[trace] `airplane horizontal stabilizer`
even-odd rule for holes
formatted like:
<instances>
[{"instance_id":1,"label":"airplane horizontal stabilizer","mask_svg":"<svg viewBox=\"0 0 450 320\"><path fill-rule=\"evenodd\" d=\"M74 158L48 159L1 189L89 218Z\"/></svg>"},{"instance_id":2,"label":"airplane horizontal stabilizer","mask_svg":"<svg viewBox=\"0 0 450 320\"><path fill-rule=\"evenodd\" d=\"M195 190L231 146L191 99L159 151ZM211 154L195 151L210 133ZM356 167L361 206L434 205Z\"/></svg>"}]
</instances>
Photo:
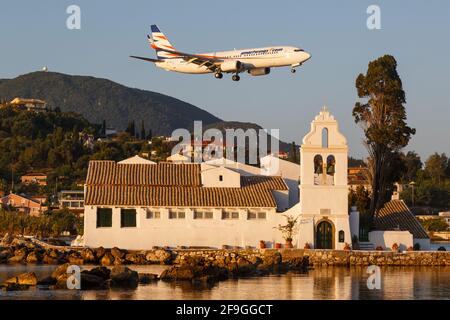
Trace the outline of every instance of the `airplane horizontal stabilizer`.
<instances>
[{"instance_id":1,"label":"airplane horizontal stabilizer","mask_svg":"<svg viewBox=\"0 0 450 320\"><path fill-rule=\"evenodd\" d=\"M149 58L136 56L129 56L132 58L138 59L150 62L161 62L161 60Z\"/></svg>"}]
</instances>

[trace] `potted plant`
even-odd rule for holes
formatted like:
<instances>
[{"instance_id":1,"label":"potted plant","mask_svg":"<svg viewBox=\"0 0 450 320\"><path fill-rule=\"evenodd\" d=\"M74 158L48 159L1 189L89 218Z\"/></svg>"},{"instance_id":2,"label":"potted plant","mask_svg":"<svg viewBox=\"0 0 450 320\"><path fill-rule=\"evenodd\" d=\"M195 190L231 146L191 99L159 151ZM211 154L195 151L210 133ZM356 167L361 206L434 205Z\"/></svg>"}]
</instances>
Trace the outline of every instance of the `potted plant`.
<instances>
[{"instance_id":1,"label":"potted plant","mask_svg":"<svg viewBox=\"0 0 450 320\"><path fill-rule=\"evenodd\" d=\"M305 243L304 248L305 249L311 249L311 245L309 243Z\"/></svg>"},{"instance_id":2,"label":"potted plant","mask_svg":"<svg viewBox=\"0 0 450 320\"><path fill-rule=\"evenodd\" d=\"M399 251L399 247L397 243L394 243L392 246L392 251L394 252L398 252Z\"/></svg>"},{"instance_id":3,"label":"potted plant","mask_svg":"<svg viewBox=\"0 0 450 320\"><path fill-rule=\"evenodd\" d=\"M260 240L259 244L260 248L261 249L265 249L266 248L266 244L264 240Z\"/></svg>"},{"instance_id":4,"label":"potted plant","mask_svg":"<svg viewBox=\"0 0 450 320\"><path fill-rule=\"evenodd\" d=\"M348 251L350 251L351 250L351 246L347 243L345 243L343 250Z\"/></svg>"},{"instance_id":5,"label":"potted plant","mask_svg":"<svg viewBox=\"0 0 450 320\"><path fill-rule=\"evenodd\" d=\"M292 216L288 215L284 215L285 219L287 220L285 225L278 225L278 227L274 227L277 229L282 232L283 239L286 241L285 246L285 248L293 248L292 241L293 241L293 237L297 232L297 222L298 218L299 217L295 218Z\"/></svg>"},{"instance_id":6,"label":"potted plant","mask_svg":"<svg viewBox=\"0 0 450 320\"><path fill-rule=\"evenodd\" d=\"M384 250L382 246L377 246L376 249L378 251L383 251Z\"/></svg>"}]
</instances>

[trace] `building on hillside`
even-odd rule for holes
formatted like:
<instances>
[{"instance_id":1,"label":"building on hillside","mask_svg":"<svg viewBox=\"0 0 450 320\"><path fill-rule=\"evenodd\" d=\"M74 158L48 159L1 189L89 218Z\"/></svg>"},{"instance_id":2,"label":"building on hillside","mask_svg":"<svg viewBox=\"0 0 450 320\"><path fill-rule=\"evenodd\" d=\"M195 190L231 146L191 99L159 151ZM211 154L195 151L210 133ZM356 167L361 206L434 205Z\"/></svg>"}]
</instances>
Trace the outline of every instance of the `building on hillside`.
<instances>
[{"instance_id":1,"label":"building on hillside","mask_svg":"<svg viewBox=\"0 0 450 320\"><path fill-rule=\"evenodd\" d=\"M47 196L45 195L32 195L34 196L30 196L29 198L43 205L43 204L47 203Z\"/></svg>"},{"instance_id":2,"label":"building on hillside","mask_svg":"<svg viewBox=\"0 0 450 320\"><path fill-rule=\"evenodd\" d=\"M366 190L371 191L371 186L369 181L367 178L368 172L366 167L352 167L348 168L348 184L350 188L354 191L356 191L359 186L363 186Z\"/></svg>"},{"instance_id":3,"label":"building on hillside","mask_svg":"<svg viewBox=\"0 0 450 320\"><path fill-rule=\"evenodd\" d=\"M9 104L15 108L22 110L33 111L38 112L47 111L47 104L45 101L37 99L36 99L14 98Z\"/></svg>"},{"instance_id":4,"label":"building on hillside","mask_svg":"<svg viewBox=\"0 0 450 320\"><path fill-rule=\"evenodd\" d=\"M421 250L430 250L430 239L426 231L409 209L407 205L401 200L392 200L385 204L384 207L377 211L374 217L374 226L376 231L369 232L369 240L375 247L380 246L383 248L391 248L394 243L398 244L401 250L405 250L417 244L419 245Z\"/></svg>"},{"instance_id":5,"label":"building on hillside","mask_svg":"<svg viewBox=\"0 0 450 320\"><path fill-rule=\"evenodd\" d=\"M36 184L40 186L46 186L47 184L47 175L43 173L28 173L22 176L21 177L21 183L25 185L34 184Z\"/></svg>"},{"instance_id":6,"label":"building on hillside","mask_svg":"<svg viewBox=\"0 0 450 320\"><path fill-rule=\"evenodd\" d=\"M22 194L18 195L18 194L11 193L1 198L1 203L4 208L11 207L21 212L28 214L32 216L38 216L42 214L48 208L44 206L39 201L32 199L32 198Z\"/></svg>"},{"instance_id":7,"label":"building on hillside","mask_svg":"<svg viewBox=\"0 0 450 320\"><path fill-rule=\"evenodd\" d=\"M219 247L223 245L238 246L257 246L262 239L270 245L282 241L281 234L274 227L284 222L284 217L278 212L285 210L288 205L288 188L281 177L257 176L243 175L235 170L221 166L217 167L211 166L204 168L199 164L162 163L156 164L121 164L110 161L90 161L85 190L84 238L85 245L90 246L118 247L132 249L147 249L153 246L196 246Z\"/></svg>"},{"instance_id":8,"label":"building on hillside","mask_svg":"<svg viewBox=\"0 0 450 320\"><path fill-rule=\"evenodd\" d=\"M83 216L84 212L84 190L63 190L59 192L58 196L58 200L59 208L61 209L66 208L70 210L72 212L78 215Z\"/></svg>"},{"instance_id":9,"label":"building on hillside","mask_svg":"<svg viewBox=\"0 0 450 320\"><path fill-rule=\"evenodd\" d=\"M439 217L445 220L449 227L450 227L450 211L446 211L448 212L439 212Z\"/></svg>"}]
</instances>

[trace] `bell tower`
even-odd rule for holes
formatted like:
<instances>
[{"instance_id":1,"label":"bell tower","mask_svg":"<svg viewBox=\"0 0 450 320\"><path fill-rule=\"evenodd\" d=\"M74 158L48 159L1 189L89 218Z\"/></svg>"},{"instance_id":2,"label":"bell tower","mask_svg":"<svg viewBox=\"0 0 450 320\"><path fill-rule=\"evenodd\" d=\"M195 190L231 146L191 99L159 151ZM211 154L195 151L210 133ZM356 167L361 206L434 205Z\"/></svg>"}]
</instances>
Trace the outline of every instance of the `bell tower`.
<instances>
[{"instance_id":1,"label":"bell tower","mask_svg":"<svg viewBox=\"0 0 450 320\"><path fill-rule=\"evenodd\" d=\"M316 248L338 249L344 247L344 242L351 243L351 239L349 230L347 170L348 164L348 148L346 138L340 133L338 123L330 113L327 107L324 107L312 122L310 131L303 139L300 152L301 160L300 205L300 213L304 221L310 221L308 231L304 230L304 235L300 235L300 241L304 241ZM325 229L328 235L324 235L322 240L318 238ZM323 243L317 243L323 240Z\"/></svg>"}]
</instances>

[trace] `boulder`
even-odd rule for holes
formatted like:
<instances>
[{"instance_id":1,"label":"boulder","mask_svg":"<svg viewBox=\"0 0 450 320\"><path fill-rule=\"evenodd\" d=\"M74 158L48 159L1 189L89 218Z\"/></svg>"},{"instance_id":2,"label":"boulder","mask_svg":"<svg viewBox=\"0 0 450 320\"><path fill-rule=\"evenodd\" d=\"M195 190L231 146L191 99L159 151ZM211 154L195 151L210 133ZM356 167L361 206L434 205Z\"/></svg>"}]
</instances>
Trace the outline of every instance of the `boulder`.
<instances>
[{"instance_id":1,"label":"boulder","mask_svg":"<svg viewBox=\"0 0 450 320\"><path fill-rule=\"evenodd\" d=\"M11 254L9 250L2 250L0 253L0 263L3 263L7 261Z\"/></svg>"},{"instance_id":2,"label":"boulder","mask_svg":"<svg viewBox=\"0 0 450 320\"><path fill-rule=\"evenodd\" d=\"M51 256L46 253L45 253L42 259L42 263L51 265L55 265L58 264L59 260L56 258L51 257Z\"/></svg>"},{"instance_id":3,"label":"boulder","mask_svg":"<svg viewBox=\"0 0 450 320\"><path fill-rule=\"evenodd\" d=\"M70 264L75 265L83 265L84 263L84 261L81 255L77 252L73 252L69 255L68 259Z\"/></svg>"},{"instance_id":4,"label":"boulder","mask_svg":"<svg viewBox=\"0 0 450 320\"><path fill-rule=\"evenodd\" d=\"M106 251L103 247L99 247L95 249L94 250L95 256L97 260L99 260L105 255Z\"/></svg>"},{"instance_id":5,"label":"boulder","mask_svg":"<svg viewBox=\"0 0 450 320\"><path fill-rule=\"evenodd\" d=\"M146 259L148 263L153 264L170 264L172 261L172 255L171 251L166 250L162 249L158 249L156 250L148 251L145 256Z\"/></svg>"},{"instance_id":6,"label":"boulder","mask_svg":"<svg viewBox=\"0 0 450 320\"><path fill-rule=\"evenodd\" d=\"M35 264L40 262L41 258L37 251L32 251L27 255L26 260L26 262L30 264Z\"/></svg>"},{"instance_id":7,"label":"boulder","mask_svg":"<svg viewBox=\"0 0 450 320\"><path fill-rule=\"evenodd\" d=\"M84 248L80 253L80 257L81 256L85 263L95 263L96 261L96 257L92 249L88 248Z\"/></svg>"},{"instance_id":8,"label":"boulder","mask_svg":"<svg viewBox=\"0 0 450 320\"><path fill-rule=\"evenodd\" d=\"M34 272L30 272L28 273L24 273L17 276L11 278L5 281L5 284L14 284L30 286L36 286L38 281L36 276Z\"/></svg>"},{"instance_id":9,"label":"boulder","mask_svg":"<svg viewBox=\"0 0 450 320\"><path fill-rule=\"evenodd\" d=\"M100 261L100 264L104 266L110 266L114 264L114 257L110 254L112 253L106 252L103 256Z\"/></svg>"},{"instance_id":10,"label":"boulder","mask_svg":"<svg viewBox=\"0 0 450 320\"><path fill-rule=\"evenodd\" d=\"M138 274L139 278L139 283L142 284L147 284L158 280L158 275L154 274L142 273L140 273Z\"/></svg>"},{"instance_id":11,"label":"boulder","mask_svg":"<svg viewBox=\"0 0 450 320\"><path fill-rule=\"evenodd\" d=\"M134 264L139 264L137 265L144 264L146 261L145 257L142 254L128 253L130 254L126 254L125 259L128 262Z\"/></svg>"},{"instance_id":12,"label":"boulder","mask_svg":"<svg viewBox=\"0 0 450 320\"><path fill-rule=\"evenodd\" d=\"M69 264L67 263L64 264L59 266L55 269L51 275L52 278L57 279L62 275L67 275L67 269L69 266Z\"/></svg>"},{"instance_id":13,"label":"boulder","mask_svg":"<svg viewBox=\"0 0 450 320\"><path fill-rule=\"evenodd\" d=\"M81 272L84 273L94 275L101 278L106 281L106 280L110 279L110 277L111 271L107 268L103 266L99 267L96 267L90 270L86 270Z\"/></svg>"},{"instance_id":14,"label":"boulder","mask_svg":"<svg viewBox=\"0 0 450 320\"><path fill-rule=\"evenodd\" d=\"M42 279L37 282L37 285L45 286L49 286L56 285L57 281L56 279L50 276Z\"/></svg>"},{"instance_id":15,"label":"boulder","mask_svg":"<svg viewBox=\"0 0 450 320\"><path fill-rule=\"evenodd\" d=\"M107 287L107 283L102 277L84 272L82 272L80 277L81 279L81 289L84 290L97 289L95 290L102 289L106 289Z\"/></svg>"},{"instance_id":16,"label":"boulder","mask_svg":"<svg viewBox=\"0 0 450 320\"><path fill-rule=\"evenodd\" d=\"M114 258L116 259L120 259L124 258L125 254L125 252L116 247L115 247L111 249L111 253Z\"/></svg>"},{"instance_id":17,"label":"boulder","mask_svg":"<svg viewBox=\"0 0 450 320\"><path fill-rule=\"evenodd\" d=\"M277 250L265 250L263 254L262 259L263 264L270 266L273 266L281 264L282 260L282 258L281 253Z\"/></svg>"},{"instance_id":18,"label":"boulder","mask_svg":"<svg viewBox=\"0 0 450 320\"><path fill-rule=\"evenodd\" d=\"M8 233L7 232L1 240L0 239L0 244L3 246L9 246L13 240L14 239L13 236Z\"/></svg>"},{"instance_id":19,"label":"boulder","mask_svg":"<svg viewBox=\"0 0 450 320\"><path fill-rule=\"evenodd\" d=\"M138 286L139 280L139 276L137 272L132 270L127 267L123 266L114 266L111 271L110 277L111 279L111 286L116 287L136 288Z\"/></svg>"},{"instance_id":20,"label":"boulder","mask_svg":"<svg viewBox=\"0 0 450 320\"><path fill-rule=\"evenodd\" d=\"M185 266L172 266L165 270L164 270L160 276L161 281L162 280L169 281L192 281L195 277L195 275L193 269L187 265L183 265Z\"/></svg>"},{"instance_id":21,"label":"boulder","mask_svg":"<svg viewBox=\"0 0 450 320\"><path fill-rule=\"evenodd\" d=\"M24 262L24 261L26 257L26 250L25 252L15 255L9 258L8 257L8 262L11 263L20 263Z\"/></svg>"},{"instance_id":22,"label":"boulder","mask_svg":"<svg viewBox=\"0 0 450 320\"><path fill-rule=\"evenodd\" d=\"M22 285L14 283L10 284L6 284L2 286L0 286L4 291L24 291L29 289L31 287L27 285Z\"/></svg>"},{"instance_id":23,"label":"boulder","mask_svg":"<svg viewBox=\"0 0 450 320\"><path fill-rule=\"evenodd\" d=\"M116 258L115 256L114 261L114 265L122 265L126 263L126 260L121 258Z\"/></svg>"}]
</instances>

